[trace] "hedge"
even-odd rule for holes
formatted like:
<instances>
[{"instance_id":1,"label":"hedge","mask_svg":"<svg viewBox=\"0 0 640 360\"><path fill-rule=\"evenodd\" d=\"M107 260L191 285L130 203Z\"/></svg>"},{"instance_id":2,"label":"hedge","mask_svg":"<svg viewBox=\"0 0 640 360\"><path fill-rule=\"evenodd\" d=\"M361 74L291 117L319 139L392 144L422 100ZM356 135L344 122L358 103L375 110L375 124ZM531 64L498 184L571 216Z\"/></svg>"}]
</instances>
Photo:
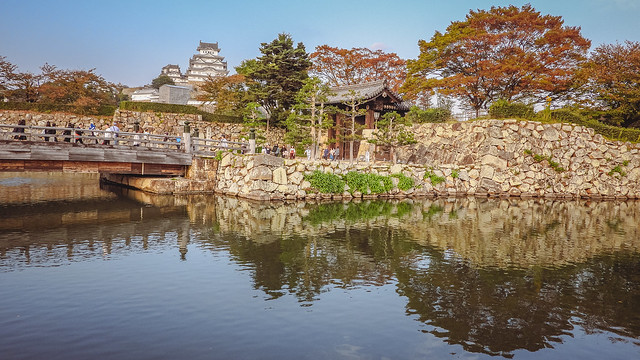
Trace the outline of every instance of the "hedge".
<instances>
[{"instance_id":1,"label":"hedge","mask_svg":"<svg viewBox=\"0 0 640 360\"><path fill-rule=\"evenodd\" d=\"M87 116L91 115L96 116L113 116L117 107L112 105L90 106L80 106L64 104L31 103L24 102L0 102L0 109L7 110L17 110L32 111L44 113L59 112L63 112Z\"/></svg>"},{"instance_id":2,"label":"hedge","mask_svg":"<svg viewBox=\"0 0 640 360\"><path fill-rule=\"evenodd\" d=\"M636 142L640 142L640 129L619 127L605 124L593 119L581 115L573 111L565 109L559 109L551 111L551 118L556 121L572 123L578 125L591 128L597 133L602 135L607 138L612 140Z\"/></svg>"},{"instance_id":3,"label":"hedge","mask_svg":"<svg viewBox=\"0 0 640 360\"><path fill-rule=\"evenodd\" d=\"M148 111L166 113L191 114L201 115L204 121L224 123L242 123L243 121L241 117L227 115L215 114L203 111L194 106L188 105L170 104L158 103L142 102L124 101L120 103L120 109L133 111L144 112Z\"/></svg>"},{"instance_id":4,"label":"hedge","mask_svg":"<svg viewBox=\"0 0 640 360\"><path fill-rule=\"evenodd\" d=\"M511 102L501 99L496 101L490 106L489 111L490 116L494 118L517 118L532 119L535 115L534 111L533 106L521 103Z\"/></svg>"},{"instance_id":5,"label":"hedge","mask_svg":"<svg viewBox=\"0 0 640 360\"><path fill-rule=\"evenodd\" d=\"M407 114L409 120L414 123L441 123L446 121L451 118L451 110L444 108L431 108L423 110L416 106L413 106Z\"/></svg>"}]
</instances>

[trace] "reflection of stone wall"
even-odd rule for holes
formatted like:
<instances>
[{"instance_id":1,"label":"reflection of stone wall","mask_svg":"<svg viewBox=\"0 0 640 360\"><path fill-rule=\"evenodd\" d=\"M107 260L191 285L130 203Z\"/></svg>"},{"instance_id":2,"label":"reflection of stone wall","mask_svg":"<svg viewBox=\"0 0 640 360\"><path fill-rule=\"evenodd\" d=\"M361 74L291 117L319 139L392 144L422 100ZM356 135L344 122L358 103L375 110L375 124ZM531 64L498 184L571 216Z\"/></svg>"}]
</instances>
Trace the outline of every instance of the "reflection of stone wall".
<instances>
[{"instance_id":1,"label":"reflection of stone wall","mask_svg":"<svg viewBox=\"0 0 640 360\"><path fill-rule=\"evenodd\" d=\"M351 164L344 162L284 160L264 155L241 157L228 154L222 159L218 172L217 191L236 196L261 200L324 198L352 198L348 191L338 195L316 194L303 176L316 170L341 175L350 171L365 172L387 175L401 172L414 178L415 187L405 192L396 190L382 196L403 197L455 195L575 198L640 199L640 145L607 141L602 136L594 134L593 130L567 124L543 124L532 122L509 120L483 120L465 123L447 124L425 124L415 127L418 144L399 152L399 157L405 163L393 166L389 163L372 164L368 163ZM443 183L433 185L426 173L432 173L446 179ZM557 162L556 170L551 166Z\"/></svg>"},{"instance_id":2,"label":"reflection of stone wall","mask_svg":"<svg viewBox=\"0 0 640 360\"><path fill-rule=\"evenodd\" d=\"M599 254L615 252L623 249L640 251L640 230L637 225L640 221L640 204L636 202L591 202L577 201L484 199L468 198L432 203L416 203L421 207L401 222L403 228L414 235L414 239L423 244L436 246L442 249L447 249L479 266L507 267L556 266L582 262Z\"/></svg>"},{"instance_id":3,"label":"reflection of stone wall","mask_svg":"<svg viewBox=\"0 0 640 360\"><path fill-rule=\"evenodd\" d=\"M349 206L363 214L368 208L368 202L331 204L331 211L337 216L322 222L310 223L310 214L325 205L312 203L259 203L228 197L216 197L214 215L222 233L239 233L258 242L269 243L288 235L315 237L357 229L384 227L401 229L412 235L412 239L423 245L436 247L468 260L473 266L505 268L509 267L526 268L533 266L553 267L582 262L601 254L624 250L640 251L640 202L601 202L534 200L483 199L469 198L426 200L406 200L392 203L390 213L362 219L348 219L334 206L342 206L347 213ZM372 204L372 208L378 208L378 204Z\"/></svg>"}]
</instances>

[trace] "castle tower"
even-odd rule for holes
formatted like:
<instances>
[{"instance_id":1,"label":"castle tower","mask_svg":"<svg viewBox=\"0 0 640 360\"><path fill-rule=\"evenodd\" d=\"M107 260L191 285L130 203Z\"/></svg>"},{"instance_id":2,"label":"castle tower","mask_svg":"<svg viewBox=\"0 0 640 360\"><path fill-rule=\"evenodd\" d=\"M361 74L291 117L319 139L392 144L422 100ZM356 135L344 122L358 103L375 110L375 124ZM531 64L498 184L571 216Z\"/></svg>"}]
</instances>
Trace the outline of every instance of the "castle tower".
<instances>
[{"instance_id":1,"label":"castle tower","mask_svg":"<svg viewBox=\"0 0 640 360\"><path fill-rule=\"evenodd\" d=\"M222 56L219 56L219 50L218 43L207 43L200 41L197 49L198 53L192 56L192 57L189 61L189 67L186 73L186 78L189 83L198 83L207 80L208 76L216 77L219 76L225 76L228 74L227 63Z\"/></svg>"}]
</instances>

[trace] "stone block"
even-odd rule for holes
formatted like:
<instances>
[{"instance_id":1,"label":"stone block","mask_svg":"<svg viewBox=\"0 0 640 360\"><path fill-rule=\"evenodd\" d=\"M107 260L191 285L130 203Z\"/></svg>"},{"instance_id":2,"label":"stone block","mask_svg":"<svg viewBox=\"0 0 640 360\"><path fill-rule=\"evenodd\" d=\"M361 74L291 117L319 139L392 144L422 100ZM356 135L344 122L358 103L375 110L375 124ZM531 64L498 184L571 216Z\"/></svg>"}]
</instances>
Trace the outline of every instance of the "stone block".
<instances>
[{"instance_id":1,"label":"stone block","mask_svg":"<svg viewBox=\"0 0 640 360\"><path fill-rule=\"evenodd\" d=\"M285 168L283 167L279 167L273 171L273 182L277 184L282 185L287 184L288 180L287 179L287 172Z\"/></svg>"}]
</instances>

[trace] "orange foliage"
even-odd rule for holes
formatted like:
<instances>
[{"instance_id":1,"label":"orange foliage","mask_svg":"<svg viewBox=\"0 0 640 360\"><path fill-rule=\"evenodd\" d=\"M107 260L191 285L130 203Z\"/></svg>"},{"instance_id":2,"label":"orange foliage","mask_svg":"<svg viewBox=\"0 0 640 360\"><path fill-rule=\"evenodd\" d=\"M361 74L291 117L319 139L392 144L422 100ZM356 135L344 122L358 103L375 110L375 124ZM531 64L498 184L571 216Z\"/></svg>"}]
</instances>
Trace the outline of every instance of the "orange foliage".
<instances>
[{"instance_id":1,"label":"orange foliage","mask_svg":"<svg viewBox=\"0 0 640 360\"><path fill-rule=\"evenodd\" d=\"M313 63L312 72L332 86L350 85L379 80L387 80L392 89L397 91L400 86L403 82L406 76L406 61L400 58L394 53L386 53L381 50L372 50L365 48L342 49L326 45L316 46L316 51L309 56Z\"/></svg>"},{"instance_id":2,"label":"orange foliage","mask_svg":"<svg viewBox=\"0 0 640 360\"><path fill-rule=\"evenodd\" d=\"M591 42L581 36L579 27L565 27L560 16L542 15L529 5L525 5L521 8L512 5L508 7L493 7L489 10L470 11L465 20L450 23L445 34L436 32L430 41L419 40L420 58L408 62L409 73L403 90L414 96L427 92L437 91L463 99L477 110L485 108L494 101L501 98L505 100L556 98L568 92L571 88L575 71L583 60Z\"/></svg>"}]
</instances>

